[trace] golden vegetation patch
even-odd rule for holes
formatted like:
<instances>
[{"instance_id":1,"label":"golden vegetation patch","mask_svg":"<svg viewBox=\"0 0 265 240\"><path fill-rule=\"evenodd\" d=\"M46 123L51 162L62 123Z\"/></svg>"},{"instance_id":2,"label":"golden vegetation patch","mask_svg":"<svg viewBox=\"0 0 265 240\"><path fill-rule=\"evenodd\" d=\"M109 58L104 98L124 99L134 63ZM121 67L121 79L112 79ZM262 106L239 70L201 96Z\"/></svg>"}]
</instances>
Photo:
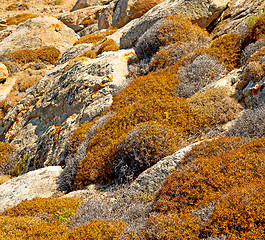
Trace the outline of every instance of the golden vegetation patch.
<instances>
[{"instance_id":1,"label":"golden vegetation patch","mask_svg":"<svg viewBox=\"0 0 265 240\"><path fill-rule=\"evenodd\" d=\"M89 50L85 52L80 55L79 57L84 57L88 58L93 59L97 57L97 51L93 50Z\"/></svg>"},{"instance_id":2,"label":"golden vegetation patch","mask_svg":"<svg viewBox=\"0 0 265 240\"><path fill-rule=\"evenodd\" d=\"M0 216L0 239L7 239L26 240L24 239L32 240L37 239L44 240L52 240L56 239L61 240L67 239L67 227L57 222L45 222L36 217L22 216L14 217L4 216Z\"/></svg>"},{"instance_id":3,"label":"golden vegetation patch","mask_svg":"<svg viewBox=\"0 0 265 240\"><path fill-rule=\"evenodd\" d=\"M36 216L41 218L44 217L48 220L56 220L59 215L68 210L73 211L71 212L75 213L81 202L81 200L77 198L35 198L31 200L27 200L22 202L16 206L8 209L1 213L0 216L7 216L11 217L26 216L36 217Z\"/></svg>"},{"instance_id":4,"label":"golden vegetation patch","mask_svg":"<svg viewBox=\"0 0 265 240\"><path fill-rule=\"evenodd\" d=\"M113 39L108 39L106 40L102 43L100 47L97 51L97 55L98 55L104 52L109 51L118 51L119 49L119 47Z\"/></svg>"},{"instance_id":5,"label":"golden vegetation patch","mask_svg":"<svg viewBox=\"0 0 265 240\"><path fill-rule=\"evenodd\" d=\"M0 143L0 169L2 165L6 160L7 160L11 152L12 153L14 149L14 147L13 146L7 143L1 142Z\"/></svg>"},{"instance_id":6,"label":"golden vegetation patch","mask_svg":"<svg viewBox=\"0 0 265 240\"><path fill-rule=\"evenodd\" d=\"M195 111L203 112L205 118L210 125L219 124L223 124L235 119L235 118L243 108L236 100L228 95L228 89L224 87L219 87L217 88L213 88L203 92L195 94L188 99L188 102L193 106Z\"/></svg>"},{"instance_id":7,"label":"golden vegetation patch","mask_svg":"<svg viewBox=\"0 0 265 240\"><path fill-rule=\"evenodd\" d=\"M37 15L30 13L21 13L23 14L19 14L13 17L7 18L6 21L7 25L19 25L17 24L22 23L29 19L34 18L38 17L37 16Z\"/></svg>"},{"instance_id":8,"label":"golden vegetation patch","mask_svg":"<svg viewBox=\"0 0 265 240\"><path fill-rule=\"evenodd\" d=\"M184 166L169 176L164 186L162 187L157 195L154 210L162 213L172 212L176 213L188 210L194 210L213 202L217 201L225 194L229 193L232 189L237 188L242 186L246 186L254 181L264 181L264 166L265 138L260 138L244 144L237 148L223 152L215 156L200 158Z\"/></svg>"},{"instance_id":9,"label":"golden vegetation patch","mask_svg":"<svg viewBox=\"0 0 265 240\"><path fill-rule=\"evenodd\" d=\"M214 40L209 49L205 50L207 51L205 52L214 57L221 63L223 63L227 70L230 71L240 66L240 57L241 49L240 38L240 34L234 33L230 33L232 34L226 34Z\"/></svg>"},{"instance_id":10,"label":"golden vegetation patch","mask_svg":"<svg viewBox=\"0 0 265 240\"><path fill-rule=\"evenodd\" d=\"M118 239L123 235L126 224L120 220L115 220L117 221L110 222L103 220L102 220L95 219L90 222L89 223L78 228L69 234L69 240L81 240L85 239L90 240L103 240L114 239Z\"/></svg>"},{"instance_id":11,"label":"golden vegetation patch","mask_svg":"<svg viewBox=\"0 0 265 240\"><path fill-rule=\"evenodd\" d=\"M41 61L45 63L51 64L55 64L55 63L61 55L59 50L54 47L48 46L44 46L46 47L42 47L34 49L24 49L15 51L8 54L8 56L11 60L20 64L25 64L30 62L34 62Z\"/></svg>"},{"instance_id":12,"label":"golden vegetation patch","mask_svg":"<svg viewBox=\"0 0 265 240\"><path fill-rule=\"evenodd\" d=\"M82 37L77 41L74 44L74 46L79 44L90 43L96 43L103 40L103 39L112 34L116 32L117 30L118 29L114 29L110 28L105 31L103 31L97 34L92 34L86 35Z\"/></svg>"}]
</instances>

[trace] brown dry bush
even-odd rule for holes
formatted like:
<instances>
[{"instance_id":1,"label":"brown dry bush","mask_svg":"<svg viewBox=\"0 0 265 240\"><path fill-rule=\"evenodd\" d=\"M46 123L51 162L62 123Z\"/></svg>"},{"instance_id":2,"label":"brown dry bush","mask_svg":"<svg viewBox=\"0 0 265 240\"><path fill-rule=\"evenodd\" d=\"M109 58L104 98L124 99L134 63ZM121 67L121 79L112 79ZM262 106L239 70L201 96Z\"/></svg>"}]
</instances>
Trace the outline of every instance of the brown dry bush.
<instances>
[{"instance_id":1,"label":"brown dry bush","mask_svg":"<svg viewBox=\"0 0 265 240\"><path fill-rule=\"evenodd\" d=\"M247 62L249 62L249 60L251 57L251 56L255 54L256 55L255 53L259 52L259 50L263 48L264 46L265 48L265 39L261 39L259 40L254 43L252 43L245 47L246 48L242 51L241 56L241 65L243 65ZM259 60L260 59L255 59L255 61Z\"/></svg>"},{"instance_id":2,"label":"brown dry bush","mask_svg":"<svg viewBox=\"0 0 265 240\"><path fill-rule=\"evenodd\" d=\"M0 170L2 166L8 158L12 152L13 152L14 148L13 146L7 143L1 142L0 143Z\"/></svg>"},{"instance_id":3,"label":"brown dry bush","mask_svg":"<svg viewBox=\"0 0 265 240\"><path fill-rule=\"evenodd\" d=\"M9 61L3 61L5 62L1 62L7 67L9 74L9 75L13 75L13 74L18 72L20 69L19 65L13 62Z\"/></svg>"},{"instance_id":4,"label":"brown dry bush","mask_svg":"<svg viewBox=\"0 0 265 240\"><path fill-rule=\"evenodd\" d=\"M264 75L264 71L262 65L258 62L253 62L253 61L246 65L246 67L244 69L243 77L243 81L247 83L249 83L251 81L255 82L259 82L263 77Z\"/></svg>"},{"instance_id":5,"label":"brown dry bush","mask_svg":"<svg viewBox=\"0 0 265 240\"><path fill-rule=\"evenodd\" d=\"M24 239L33 240L37 239L44 240L55 240L53 239L63 240L67 239L68 234L67 231L67 227L57 222L45 222L36 217L20 216L16 217L2 216L0 218L0 239L7 239L26 240Z\"/></svg>"},{"instance_id":6,"label":"brown dry bush","mask_svg":"<svg viewBox=\"0 0 265 240\"><path fill-rule=\"evenodd\" d=\"M120 183L125 182L129 182L136 178L141 172L150 167L163 158L174 153L178 148L180 144L177 134L173 130L153 122L148 122L143 124L137 125L132 131L128 133L126 138L117 146L117 152L115 153L114 166L114 177L116 181Z\"/></svg>"},{"instance_id":7,"label":"brown dry bush","mask_svg":"<svg viewBox=\"0 0 265 240\"><path fill-rule=\"evenodd\" d=\"M13 17L7 18L6 21L7 25L19 25L17 24L22 23L29 19L38 17L34 14L30 13L21 13L23 14L19 14Z\"/></svg>"},{"instance_id":8,"label":"brown dry bush","mask_svg":"<svg viewBox=\"0 0 265 240\"><path fill-rule=\"evenodd\" d=\"M118 220L111 222L110 222L103 220L94 219L91 222L76 229L70 233L68 238L66 239L73 240L81 240L85 239L90 240L101 240L118 239L123 235L125 226L127 225L122 221Z\"/></svg>"},{"instance_id":9,"label":"brown dry bush","mask_svg":"<svg viewBox=\"0 0 265 240\"><path fill-rule=\"evenodd\" d=\"M216 206L211 217L201 231L200 237L204 237L219 235L225 235L229 239L251 239L256 240L265 238L265 227L264 223L265 219L265 182L261 181L236 188L222 198L220 203Z\"/></svg>"},{"instance_id":10,"label":"brown dry bush","mask_svg":"<svg viewBox=\"0 0 265 240\"><path fill-rule=\"evenodd\" d=\"M100 47L97 51L97 55L98 55L104 52L109 51L118 51L119 49L119 47L113 39L108 39L106 40L102 43Z\"/></svg>"},{"instance_id":11,"label":"brown dry bush","mask_svg":"<svg viewBox=\"0 0 265 240\"><path fill-rule=\"evenodd\" d=\"M237 147L239 142L238 138L230 139L236 143L229 146L227 139L221 139L217 151L210 149L210 157L206 156L207 152L198 158L182 166L168 177L164 185L157 194L155 201L154 210L162 214L150 218L156 228L158 221L163 227L163 231L158 232L156 236L150 239L161 239L161 234L164 234L162 239L174 239L171 234L193 233L192 239L207 239L216 236L228 237L228 239L249 239L262 239L264 232L263 218L264 214L264 191L259 191L264 188L264 184L265 180L264 169L265 138L263 137L243 144ZM170 218L171 214L179 217L182 224L183 228L176 229L174 223L170 224ZM199 222L193 221L201 214L205 215ZM223 142L230 147L225 146L224 150L219 150ZM203 213L203 209L211 205L207 213ZM185 226L185 222L191 220L189 226ZM215 144L210 145L215 149ZM163 220L161 224L160 216Z\"/></svg>"},{"instance_id":12,"label":"brown dry bush","mask_svg":"<svg viewBox=\"0 0 265 240\"><path fill-rule=\"evenodd\" d=\"M188 101L194 109L196 111L202 112L205 114L204 116L211 125L219 124L223 124L228 122L236 118L242 109L242 106L233 98L228 95L228 90L224 87L219 87L217 88L213 88L208 90L204 92L198 93L189 98Z\"/></svg>"},{"instance_id":13,"label":"brown dry bush","mask_svg":"<svg viewBox=\"0 0 265 240\"><path fill-rule=\"evenodd\" d=\"M230 71L240 66L240 59L241 49L240 38L240 34L234 33L230 33L232 34L226 34L214 40L209 49L207 49L207 53L212 56L216 58L220 63L223 63L227 70Z\"/></svg>"},{"instance_id":14,"label":"brown dry bush","mask_svg":"<svg viewBox=\"0 0 265 240\"><path fill-rule=\"evenodd\" d=\"M79 57L86 57L91 59L96 58L97 54L97 52L93 50L89 50L85 52L80 55Z\"/></svg>"},{"instance_id":15,"label":"brown dry bush","mask_svg":"<svg viewBox=\"0 0 265 240\"><path fill-rule=\"evenodd\" d=\"M138 41L136 47L136 51L137 55L140 59L147 58L151 58L156 51L162 46L166 46L172 44L180 44L190 42L196 42L198 45L206 43L211 41L206 31L196 25L192 24L189 18L182 16L184 15L177 14L175 15L169 16L161 20L156 23L148 30L141 37Z\"/></svg>"},{"instance_id":16,"label":"brown dry bush","mask_svg":"<svg viewBox=\"0 0 265 240\"><path fill-rule=\"evenodd\" d=\"M60 56L60 51L54 47L44 46L46 47L42 47L34 49L25 49L19 50L12 52L8 53L9 58L13 61L20 64L25 64L31 62L36 62L41 61L45 63L53 64L57 61Z\"/></svg>"},{"instance_id":17,"label":"brown dry bush","mask_svg":"<svg viewBox=\"0 0 265 240\"><path fill-rule=\"evenodd\" d=\"M176 213L188 210L194 210L212 201L217 201L223 194L228 193L235 187L245 186L254 181L264 181L264 165L263 163L265 159L265 138L260 138L244 144L241 146L232 150L225 151L218 155L210 157L202 157L184 166L176 171L168 177L166 182L157 195L154 210L162 213L172 212Z\"/></svg>"},{"instance_id":18,"label":"brown dry bush","mask_svg":"<svg viewBox=\"0 0 265 240\"><path fill-rule=\"evenodd\" d=\"M100 32L97 34L92 34L86 35L82 37L77 41L74 44L74 46L79 44L88 43L96 43L103 40L104 39L108 36L111 35L117 31L117 29L113 29L111 28L109 29L108 29L104 31Z\"/></svg>"},{"instance_id":19,"label":"brown dry bush","mask_svg":"<svg viewBox=\"0 0 265 240\"><path fill-rule=\"evenodd\" d=\"M45 216L46 220L51 221L51 220L55 220L57 219L57 215L67 210L72 211L72 213L75 213L81 202L80 199L76 198L38 198L38 197L31 200L26 200L22 202L14 207L8 209L1 213L0 216L5 216L14 217L23 216L40 217Z\"/></svg>"}]
</instances>

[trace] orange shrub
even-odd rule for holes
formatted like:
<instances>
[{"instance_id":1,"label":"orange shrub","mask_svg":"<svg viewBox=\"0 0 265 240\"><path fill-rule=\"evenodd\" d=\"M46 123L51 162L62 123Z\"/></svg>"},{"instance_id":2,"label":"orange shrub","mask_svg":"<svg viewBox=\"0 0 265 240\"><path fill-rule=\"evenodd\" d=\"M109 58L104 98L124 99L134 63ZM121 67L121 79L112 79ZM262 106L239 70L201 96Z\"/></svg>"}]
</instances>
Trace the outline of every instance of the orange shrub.
<instances>
[{"instance_id":1,"label":"orange shrub","mask_svg":"<svg viewBox=\"0 0 265 240\"><path fill-rule=\"evenodd\" d=\"M230 71L240 66L240 57L241 49L240 38L240 34L234 33L230 33L232 34L226 34L214 40L209 49L206 50L207 53L212 56L216 58L219 62L223 63L227 70Z\"/></svg>"},{"instance_id":2,"label":"orange shrub","mask_svg":"<svg viewBox=\"0 0 265 240\"><path fill-rule=\"evenodd\" d=\"M201 237L207 238L208 236L225 235L229 239L251 239L256 240L265 238L265 227L264 223L265 219L265 184L264 179L263 181L250 184L233 189L231 192L222 198L220 203L215 208L212 215L209 219L201 232Z\"/></svg>"},{"instance_id":3,"label":"orange shrub","mask_svg":"<svg viewBox=\"0 0 265 240\"><path fill-rule=\"evenodd\" d=\"M94 219L89 223L78 228L70 233L68 238L66 239L73 240L84 240L82 239L91 240L101 240L118 239L123 235L125 226L127 225L122 221L118 220L111 222L110 222L103 220Z\"/></svg>"},{"instance_id":4,"label":"orange shrub","mask_svg":"<svg viewBox=\"0 0 265 240\"><path fill-rule=\"evenodd\" d=\"M235 99L228 96L228 90L224 87L219 87L217 88L213 88L208 90L204 92L198 93L189 98L188 101L194 109L196 111L203 112L206 120L210 125L219 124L223 124L228 122L234 119L239 113L242 109L242 107Z\"/></svg>"},{"instance_id":5,"label":"orange shrub","mask_svg":"<svg viewBox=\"0 0 265 240\"><path fill-rule=\"evenodd\" d=\"M17 24L22 23L31 18L35 18L38 17L34 14L30 13L21 13L23 14L19 14L13 17L7 18L6 21L7 25L19 25Z\"/></svg>"},{"instance_id":6,"label":"orange shrub","mask_svg":"<svg viewBox=\"0 0 265 240\"><path fill-rule=\"evenodd\" d=\"M24 239L31 240L39 239L42 240L52 240L56 239L61 240L67 239L68 234L67 231L67 227L57 222L45 222L40 220L39 218L26 216L13 217L5 216L0 216L0 239L7 239L26 240Z\"/></svg>"},{"instance_id":7,"label":"orange shrub","mask_svg":"<svg viewBox=\"0 0 265 240\"><path fill-rule=\"evenodd\" d=\"M0 143L0 168L1 168L4 162L8 159L9 155L9 154L13 152L14 148L13 146L7 143L1 142Z\"/></svg>"},{"instance_id":8,"label":"orange shrub","mask_svg":"<svg viewBox=\"0 0 265 240\"><path fill-rule=\"evenodd\" d=\"M103 40L105 38L110 35L111 35L117 31L117 29L110 28L105 31L103 31L97 34L92 34L86 35L82 37L77 41L74 44L74 46L79 44L88 43L96 43Z\"/></svg>"},{"instance_id":9,"label":"orange shrub","mask_svg":"<svg viewBox=\"0 0 265 240\"><path fill-rule=\"evenodd\" d=\"M265 138L260 138L249 142L236 149L224 152L216 156L207 158L207 157L198 159L178 170L168 177L166 182L159 192L156 199L155 210L163 212L173 211L174 212L179 212L183 209L195 209L208 203L208 202L217 200L225 193L229 192L232 187L237 187L248 184L254 180L264 180L264 164L261 163L265 160L264 152Z\"/></svg>"},{"instance_id":10,"label":"orange shrub","mask_svg":"<svg viewBox=\"0 0 265 240\"><path fill-rule=\"evenodd\" d=\"M25 49L19 50L12 52L8 53L8 56L11 60L20 64L25 64L31 62L35 62L39 61L46 62L46 63L53 64L59 59L60 55L60 51L54 47L53 47L45 46L47 47L42 47L34 49Z\"/></svg>"},{"instance_id":11,"label":"orange shrub","mask_svg":"<svg viewBox=\"0 0 265 240\"><path fill-rule=\"evenodd\" d=\"M80 199L76 198L38 198L38 197L31 200L27 200L22 202L14 207L8 209L1 213L0 216L18 217L19 216L37 216L41 217L44 216L49 220L55 220L57 215L65 211L70 210L74 213L75 212L76 212L78 207L81 202Z\"/></svg>"},{"instance_id":12,"label":"orange shrub","mask_svg":"<svg viewBox=\"0 0 265 240\"><path fill-rule=\"evenodd\" d=\"M119 47L113 39L107 39L107 40L103 42L97 52L97 56L98 55L102 53L108 51L118 51L119 49Z\"/></svg>"},{"instance_id":13,"label":"orange shrub","mask_svg":"<svg viewBox=\"0 0 265 240\"><path fill-rule=\"evenodd\" d=\"M96 57L97 56L97 52L93 50L89 50L85 52L80 55L79 57L86 57L92 59Z\"/></svg>"}]
</instances>

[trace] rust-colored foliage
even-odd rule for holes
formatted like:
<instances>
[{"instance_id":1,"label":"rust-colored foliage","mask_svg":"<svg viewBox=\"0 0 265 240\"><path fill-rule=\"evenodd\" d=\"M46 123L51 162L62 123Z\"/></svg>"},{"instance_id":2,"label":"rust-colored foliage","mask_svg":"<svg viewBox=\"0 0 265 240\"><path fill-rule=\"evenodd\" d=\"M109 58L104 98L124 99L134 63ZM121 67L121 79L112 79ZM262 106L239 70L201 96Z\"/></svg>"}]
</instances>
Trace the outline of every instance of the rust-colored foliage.
<instances>
[{"instance_id":1,"label":"rust-colored foliage","mask_svg":"<svg viewBox=\"0 0 265 240\"><path fill-rule=\"evenodd\" d=\"M95 219L93 220L87 224L80 227L70 233L68 238L66 239L73 240L81 240L85 239L90 240L101 240L118 239L123 235L125 226L127 225L122 221L118 220L111 222Z\"/></svg>"},{"instance_id":2,"label":"rust-colored foliage","mask_svg":"<svg viewBox=\"0 0 265 240\"><path fill-rule=\"evenodd\" d=\"M67 231L67 227L62 225L61 223L55 222L45 222L36 217L23 216L14 217L4 216L0 216L0 239L7 239L26 240L24 239L31 240L39 239L42 240L66 240L68 235Z\"/></svg>"},{"instance_id":3,"label":"rust-colored foliage","mask_svg":"<svg viewBox=\"0 0 265 240\"><path fill-rule=\"evenodd\" d=\"M198 93L189 98L188 101L194 108L194 112L195 111L203 112L205 118L209 125L218 124L223 124L228 122L234 119L239 113L242 109L242 106L233 98L227 95L228 90L224 87L219 87L217 88L213 88L208 90L204 92Z\"/></svg>"},{"instance_id":4,"label":"rust-colored foliage","mask_svg":"<svg viewBox=\"0 0 265 240\"><path fill-rule=\"evenodd\" d=\"M19 216L35 216L44 217L49 220L55 220L56 218L56 214L57 214L66 210L70 210L74 212L76 212L78 207L81 202L80 199L76 198L35 198L31 200L27 200L22 202L16 206L8 209L1 213L0 216L18 217Z\"/></svg>"},{"instance_id":5,"label":"rust-colored foliage","mask_svg":"<svg viewBox=\"0 0 265 240\"><path fill-rule=\"evenodd\" d=\"M86 35L82 37L77 41L74 44L74 46L79 44L88 43L96 43L103 40L104 39L108 36L116 32L118 30L116 29L110 28L105 31L103 31L97 34L92 34Z\"/></svg>"},{"instance_id":6,"label":"rust-colored foliage","mask_svg":"<svg viewBox=\"0 0 265 240\"><path fill-rule=\"evenodd\" d=\"M247 34L243 37L242 42L242 47L243 49L251 43L256 42L256 41L265 37L265 16L264 14L260 16L250 28Z\"/></svg>"},{"instance_id":7,"label":"rust-colored foliage","mask_svg":"<svg viewBox=\"0 0 265 240\"><path fill-rule=\"evenodd\" d=\"M107 39L107 40L103 42L97 52L97 56L98 55L102 53L108 51L118 51L119 49L119 47L113 39Z\"/></svg>"},{"instance_id":8,"label":"rust-colored foliage","mask_svg":"<svg viewBox=\"0 0 265 240\"><path fill-rule=\"evenodd\" d=\"M60 56L60 51L54 47L53 47L45 46L47 47L43 47L34 49L24 49L15 51L8 54L8 55L13 61L18 63L21 64L25 64L31 62L41 61L46 63L53 64L57 61Z\"/></svg>"},{"instance_id":9,"label":"rust-colored foliage","mask_svg":"<svg viewBox=\"0 0 265 240\"><path fill-rule=\"evenodd\" d=\"M7 143L1 142L0 143L0 169L2 165L6 160L7 160L10 154L14 149L15 148L11 145Z\"/></svg>"},{"instance_id":10,"label":"rust-colored foliage","mask_svg":"<svg viewBox=\"0 0 265 240\"><path fill-rule=\"evenodd\" d=\"M160 28L158 37L160 42L162 42L164 46L173 43L179 43L188 42L192 41L199 42L203 40L209 36L207 32L207 31L192 23L189 18L185 17L184 16L179 14L175 14L164 18L167 22Z\"/></svg>"},{"instance_id":11,"label":"rust-colored foliage","mask_svg":"<svg viewBox=\"0 0 265 240\"><path fill-rule=\"evenodd\" d=\"M197 208L203 206L212 201L217 201L223 194L228 193L231 189L236 187L245 186L254 181L264 181L265 138L260 138L249 142L235 149L226 151L218 155L207 158L207 157L200 158L184 166L169 176L166 182L157 195L156 202L154 209L159 212L180 212Z\"/></svg>"},{"instance_id":12,"label":"rust-colored foliage","mask_svg":"<svg viewBox=\"0 0 265 240\"><path fill-rule=\"evenodd\" d=\"M96 120L95 120L91 122L85 122L78 127L74 132L71 137L70 141L68 145L68 152L71 153L76 153L77 149L77 148L80 144L82 142L86 139L85 138L87 132L94 124Z\"/></svg>"},{"instance_id":13,"label":"rust-colored foliage","mask_svg":"<svg viewBox=\"0 0 265 240\"><path fill-rule=\"evenodd\" d=\"M265 56L265 47L261 47L263 48L258 49L258 51L257 51L253 54L251 56L247 61L247 63L254 62L258 62L262 59L261 58Z\"/></svg>"},{"instance_id":14,"label":"rust-colored foliage","mask_svg":"<svg viewBox=\"0 0 265 240\"><path fill-rule=\"evenodd\" d=\"M97 56L97 52L93 50L89 50L85 52L80 55L79 57L86 57L92 59L96 57Z\"/></svg>"},{"instance_id":15,"label":"rust-colored foliage","mask_svg":"<svg viewBox=\"0 0 265 240\"><path fill-rule=\"evenodd\" d=\"M31 18L35 18L38 17L34 14L30 13L21 13L23 14L19 14L13 17L7 18L6 21L7 25L19 25L17 24L22 23Z\"/></svg>"},{"instance_id":16,"label":"rust-colored foliage","mask_svg":"<svg viewBox=\"0 0 265 240\"><path fill-rule=\"evenodd\" d=\"M214 40L209 49L205 50L207 51L205 52L214 57L221 63L223 63L227 70L230 71L240 66L240 57L241 49L240 38L240 34L234 33L230 33L232 34L227 34L220 37Z\"/></svg>"},{"instance_id":17,"label":"rust-colored foliage","mask_svg":"<svg viewBox=\"0 0 265 240\"><path fill-rule=\"evenodd\" d=\"M241 186L241 187L233 189L230 193L224 196L214 210L212 215L202 230L200 235L207 238L208 236L225 235L229 239L250 239L257 240L265 238L265 223L264 225L265 217L265 184L264 179L263 181Z\"/></svg>"}]
</instances>

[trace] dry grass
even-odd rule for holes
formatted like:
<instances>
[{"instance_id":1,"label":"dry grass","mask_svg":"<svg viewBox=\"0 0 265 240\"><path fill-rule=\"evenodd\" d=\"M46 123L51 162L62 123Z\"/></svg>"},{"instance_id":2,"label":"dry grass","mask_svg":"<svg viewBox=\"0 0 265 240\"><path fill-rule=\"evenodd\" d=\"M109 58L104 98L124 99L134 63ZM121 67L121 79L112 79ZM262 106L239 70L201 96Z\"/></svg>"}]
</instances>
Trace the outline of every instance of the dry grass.
<instances>
[{"instance_id":1,"label":"dry grass","mask_svg":"<svg viewBox=\"0 0 265 240\"><path fill-rule=\"evenodd\" d=\"M22 13L10 18L7 18L6 21L7 25L19 25L17 24L22 23L29 19L34 18L38 17L37 16L37 15L30 13Z\"/></svg>"}]
</instances>

